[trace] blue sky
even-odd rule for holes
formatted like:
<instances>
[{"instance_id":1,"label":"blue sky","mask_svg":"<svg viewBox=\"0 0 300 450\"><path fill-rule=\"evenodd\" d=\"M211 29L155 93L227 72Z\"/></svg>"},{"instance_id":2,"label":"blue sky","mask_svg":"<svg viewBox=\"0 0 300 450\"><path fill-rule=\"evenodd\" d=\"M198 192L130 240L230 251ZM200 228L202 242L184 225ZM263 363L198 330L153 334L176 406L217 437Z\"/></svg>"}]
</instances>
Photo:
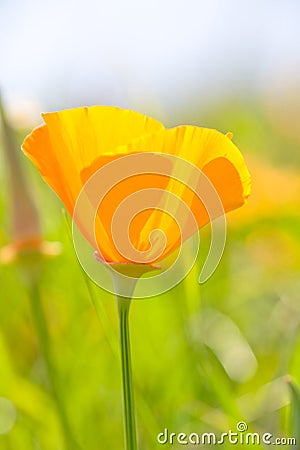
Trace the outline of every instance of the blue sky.
<instances>
[{"instance_id":1,"label":"blue sky","mask_svg":"<svg viewBox=\"0 0 300 450\"><path fill-rule=\"evenodd\" d=\"M157 0L147 1L138 0L82 1L0 0L0 35L1 55L0 86L9 102L16 102L22 98L37 100L43 109L53 109L91 103L114 104L135 108L144 103L160 104L164 109L173 108L195 93L207 100L245 86L251 90L264 89L275 78L290 72L299 76L300 68L300 34L299 29L300 3L295 0L251 0L185 0Z\"/></svg>"}]
</instances>

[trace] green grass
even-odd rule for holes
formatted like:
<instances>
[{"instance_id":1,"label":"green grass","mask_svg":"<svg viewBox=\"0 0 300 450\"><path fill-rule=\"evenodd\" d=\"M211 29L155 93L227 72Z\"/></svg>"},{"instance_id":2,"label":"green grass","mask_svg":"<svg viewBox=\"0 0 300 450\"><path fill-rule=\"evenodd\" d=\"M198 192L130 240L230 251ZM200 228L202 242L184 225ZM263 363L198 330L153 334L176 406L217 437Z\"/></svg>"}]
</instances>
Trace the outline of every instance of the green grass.
<instances>
[{"instance_id":1,"label":"green grass","mask_svg":"<svg viewBox=\"0 0 300 450\"><path fill-rule=\"evenodd\" d=\"M197 446L159 445L156 438L166 427L171 432L199 433L210 432L220 433L236 429L236 423L242 420L248 423L249 431L273 433L274 437L293 436L289 421L290 397L285 375L291 374L296 384L300 382L300 309L299 298L300 286L299 215L295 205L295 213L274 208L274 213L265 213L261 203L261 213L245 221L246 205L242 221L236 213L230 221L227 244L224 256L215 274L203 286L198 284L200 260L186 279L171 291L152 299L134 301L130 311L132 358L136 394L138 433L141 450L165 448L197 448ZM41 300L48 326L52 356L59 387L60 401L64 404L72 432L83 450L123 449L121 371L118 350L118 328L116 304L113 296L92 285L96 306L91 302L90 294L70 240L59 202L28 162L24 161L38 203L47 240L57 240L63 243L63 254L44 262L40 287ZM16 265L0 267L0 448L4 450L56 450L65 448L61 423L31 311L29 294ZM265 149L264 159L279 168L286 165L286 153L280 158L277 145L272 158L271 150L276 137L276 130L267 133L261 116L251 110L244 116L230 110L226 116L239 143L247 149L254 143ZM9 201L6 189L0 198L1 244L8 242L9 218ZM221 114L209 119L212 126L227 128L227 122L221 121ZM281 135L277 138L289 149L294 146ZM205 230L201 234L206 249L209 233ZM5 181L5 170L2 166L1 177ZM224 449L237 447L226 443Z\"/></svg>"}]
</instances>

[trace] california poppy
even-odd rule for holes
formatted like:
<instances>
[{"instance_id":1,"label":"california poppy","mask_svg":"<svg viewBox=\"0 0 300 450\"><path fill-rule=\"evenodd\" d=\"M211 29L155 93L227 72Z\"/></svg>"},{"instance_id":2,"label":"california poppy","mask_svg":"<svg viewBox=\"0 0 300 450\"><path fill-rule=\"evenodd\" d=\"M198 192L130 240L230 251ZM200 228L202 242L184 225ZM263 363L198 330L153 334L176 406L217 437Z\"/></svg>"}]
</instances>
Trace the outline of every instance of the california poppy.
<instances>
[{"instance_id":1,"label":"california poppy","mask_svg":"<svg viewBox=\"0 0 300 450\"><path fill-rule=\"evenodd\" d=\"M25 139L22 148L38 168L46 182L50 185L62 200L80 230L97 254L100 260L114 265L126 267L125 278L121 268L113 277L119 315L123 388L126 449L137 450L137 443L131 369L128 315L131 299L137 278L154 263L165 258L180 246L192 233L212 219L243 204L250 191L250 176L240 153L229 137L214 130L185 125L167 130L155 120L135 112L114 107L95 106L90 108L80 108L42 115L46 123L37 128Z\"/></svg>"},{"instance_id":2,"label":"california poppy","mask_svg":"<svg viewBox=\"0 0 300 450\"><path fill-rule=\"evenodd\" d=\"M119 182L111 185L100 205L93 205L97 210L94 236L81 222L80 227L87 240L99 251L105 261L119 263L136 261L136 251L140 256L139 262L152 263L163 259L179 246L182 238L182 231L176 222L176 218L182 216L182 208L178 207L172 218L163 210L170 202L170 192L174 199L182 200L192 212L198 228L206 224L211 218L203 201L194 194L192 189L172 176L176 168L172 156L190 163L200 170L210 181L219 197L225 212L232 210L243 205L250 192L250 176L241 154L229 137L215 130L191 126L181 126L167 130L160 122L136 112L108 106L95 106L66 110L42 115L45 123L34 130L25 140L22 146L23 150L38 168L46 182L50 185L61 199L72 216L78 196L89 179L103 168L115 161L120 161L115 175L120 177ZM157 209L154 202L132 215L132 220L127 229L123 227L121 215L117 235L112 236L112 223L116 212L120 204L130 197L137 201L137 192L143 192L145 203L146 195L154 197L153 188L157 197ZM130 176L124 176L123 156L142 155L144 171ZM157 252L147 253L151 245L148 238L154 230L162 230L165 239L163 249ZM118 237L126 235L127 231L131 249L121 252L117 244ZM106 182L110 183L111 173L107 172L101 179L101 184ZM148 164L153 168L147 172ZM143 197L138 200L142 206ZM93 199L89 198L89 202L94 203Z\"/></svg>"}]
</instances>

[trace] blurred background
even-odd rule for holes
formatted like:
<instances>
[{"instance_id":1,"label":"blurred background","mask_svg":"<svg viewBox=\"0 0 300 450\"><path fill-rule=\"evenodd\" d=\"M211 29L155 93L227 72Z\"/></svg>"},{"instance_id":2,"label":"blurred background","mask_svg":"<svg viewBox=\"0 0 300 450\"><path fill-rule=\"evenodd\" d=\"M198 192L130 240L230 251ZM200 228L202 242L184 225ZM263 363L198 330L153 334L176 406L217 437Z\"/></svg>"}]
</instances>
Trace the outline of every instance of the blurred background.
<instances>
[{"instance_id":1,"label":"blurred background","mask_svg":"<svg viewBox=\"0 0 300 450\"><path fill-rule=\"evenodd\" d=\"M300 262L300 3L296 1L178 0L71 1L0 0L0 90L5 109L0 144L0 224L1 265L0 270L0 448L6 450L53 449L121 449L123 444L121 386L116 306L109 294L87 285L75 256L60 202L19 150L20 144L31 128L41 123L40 112L94 104L115 105L136 110L160 120L167 126L191 124L233 132L233 140L243 153L253 179L252 194L247 205L228 215L228 238L224 256L216 272L205 285L199 286L197 281L203 255L208 248L209 230L201 231L203 250L191 274L172 291L153 299L134 302L131 313L132 346L140 448L144 450L160 448L155 437L166 428L171 432L221 432L235 429L239 420L246 421L251 431L271 433L275 436L291 436L300 432L293 419L293 399L288 390L287 373L300 384L300 280L299 276ZM15 240L31 225L39 230L42 240L61 243L61 247L45 243L45 254L60 253L52 258L34 255L19 255ZM22 208L29 198L34 198L35 206Z\"/></svg>"}]
</instances>

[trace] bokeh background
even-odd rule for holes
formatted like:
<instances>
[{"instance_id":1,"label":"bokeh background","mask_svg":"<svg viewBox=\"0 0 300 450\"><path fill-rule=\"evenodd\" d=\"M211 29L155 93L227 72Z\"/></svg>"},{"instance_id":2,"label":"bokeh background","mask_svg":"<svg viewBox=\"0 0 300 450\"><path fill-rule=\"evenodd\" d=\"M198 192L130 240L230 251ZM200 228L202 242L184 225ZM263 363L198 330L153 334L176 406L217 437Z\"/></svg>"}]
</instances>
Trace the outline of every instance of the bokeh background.
<instances>
[{"instance_id":1,"label":"bokeh background","mask_svg":"<svg viewBox=\"0 0 300 450\"><path fill-rule=\"evenodd\" d=\"M228 215L228 238L224 256L216 272L204 286L197 283L202 255L190 275L173 290L156 298L134 302L131 313L132 347L140 449L149 450L162 447L156 443L156 435L166 428L171 432L220 432L235 429L238 421L245 420L251 431L271 433L275 436L292 436L300 432L291 418L291 401L295 403L288 387L287 374L300 384L300 278L300 171L300 4L296 1L178 0L74 1L0 0L0 87L7 119L12 129L16 149L31 128L41 123L39 112L92 104L115 105L137 110L161 120L165 125L192 124L233 132L233 139L244 155L253 179L253 190L247 206ZM47 450L66 449L60 408L64 409L73 437L84 450L123 449L121 386L116 306L112 296L89 285L89 290L75 256L61 204L19 150L18 156L37 206L44 238L62 243L61 255L40 262L39 299L35 298L26 281L22 259L8 264L2 261L0 271L0 448L4 450ZM19 207L13 204L11 183L20 184L19 175L11 178L5 153L6 146L2 128L0 164L0 247L13 243L12 212ZM41 301L47 325L56 382L53 392L45 347L40 341L32 304ZM205 228L201 233L204 255L208 245L209 233ZM175 444L164 448L182 448Z\"/></svg>"}]
</instances>

